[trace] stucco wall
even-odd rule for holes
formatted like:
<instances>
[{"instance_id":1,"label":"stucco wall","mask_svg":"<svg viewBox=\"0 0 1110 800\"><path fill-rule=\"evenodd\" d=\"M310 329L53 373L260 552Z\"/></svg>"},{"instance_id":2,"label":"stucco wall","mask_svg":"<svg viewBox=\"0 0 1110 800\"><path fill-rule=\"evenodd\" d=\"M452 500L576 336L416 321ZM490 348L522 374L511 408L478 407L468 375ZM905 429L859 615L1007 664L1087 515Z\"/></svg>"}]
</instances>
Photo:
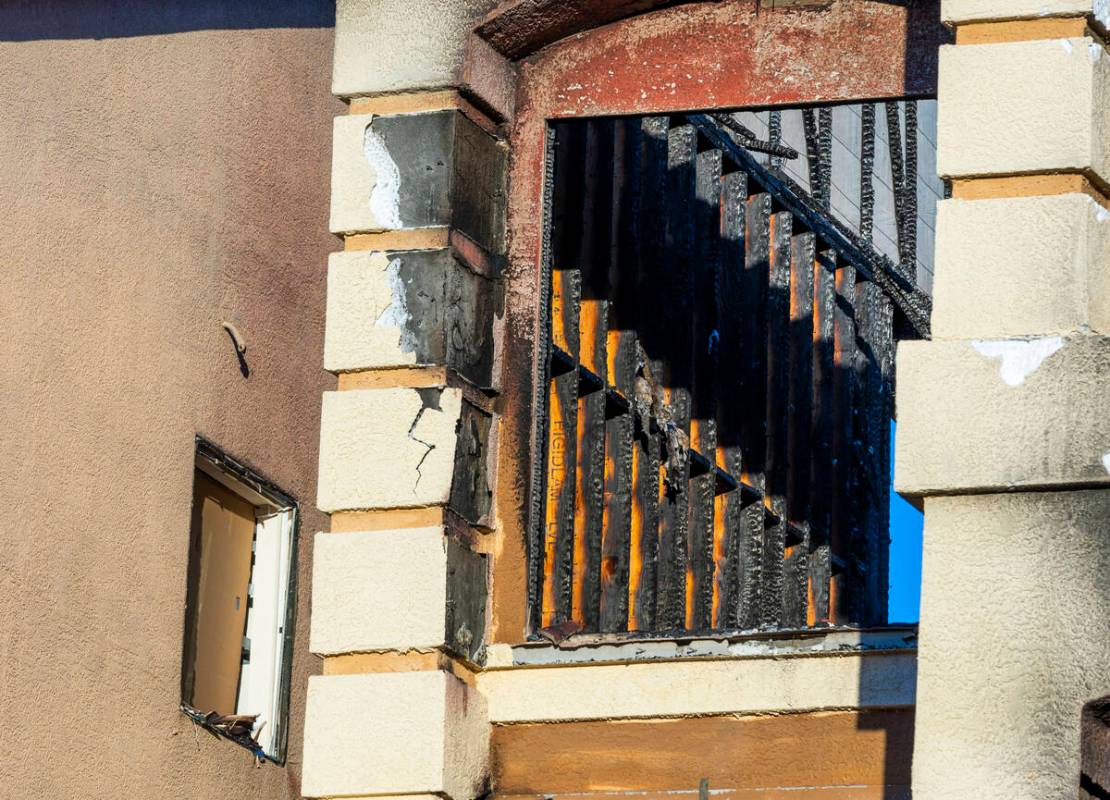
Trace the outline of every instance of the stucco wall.
<instances>
[{"instance_id":1,"label":"stucco wall","mask_svg":"<svg viewBox=\"0 0 1110 800\"><path fill-rule=\"evenodd\" d=\"M329 92L334 6L327 2L70 2L0 3L0 337L0 610L0 753L0 794L7 797L281 798L299 796L303 706L307 674L315 670L307 636L311 536L327 522L314 508L321 391L335 382L321 370L327 253L338 245L327 231L331 120L342 108ZM255 768L247 751L197 730L177 709L195 432L201 433L293 494L301 502L299 597L288 765ZM232 322L245 339L250 373L245 379L221 322Z\"/></svg>"}]
</instances>

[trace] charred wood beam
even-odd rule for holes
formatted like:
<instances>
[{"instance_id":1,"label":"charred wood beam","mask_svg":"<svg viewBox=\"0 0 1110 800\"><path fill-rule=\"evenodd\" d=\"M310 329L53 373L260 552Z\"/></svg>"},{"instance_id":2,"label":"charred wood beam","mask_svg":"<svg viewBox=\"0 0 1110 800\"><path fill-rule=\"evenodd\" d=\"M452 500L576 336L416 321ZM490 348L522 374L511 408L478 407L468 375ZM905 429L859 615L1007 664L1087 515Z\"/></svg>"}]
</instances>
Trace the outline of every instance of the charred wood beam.
<instances>
[{"instance_id":1,"label":"charred wood beam","mask_svg":"<svg viewBox=\"0 0 1110 800\"><path fill-rule=\"evenodd\" d=\"M776 200L843 257L849 260L869 279L874 281L893 301L919 337L928 338L930 334L931 299L902 274L902 270L887 257L860 241L859 237L842 223L828 215L790 177L772 172L761 165L719 125L709 115L693 114L686 116L710 142L724 151L742 170L774 196Z\"/></svg>"},{"instance_id":2,"label":"charred wood beam","mask_svg":"<svg viewBox=\"0 0 1110 800\"><path fill-rule=\"evenodd\" d=\"M728 129L739 138L741 144L750 151L764 153L774 156L778 159L786 158L792 160L798 158L799 154L795 149L781 144L781 112L772 112L772 120L777 120L777 132L773 133L770 141L763 141L749 128L738 121L734 115L722 113L712 113L708 115Z\"/></svg>"}]
</instances>

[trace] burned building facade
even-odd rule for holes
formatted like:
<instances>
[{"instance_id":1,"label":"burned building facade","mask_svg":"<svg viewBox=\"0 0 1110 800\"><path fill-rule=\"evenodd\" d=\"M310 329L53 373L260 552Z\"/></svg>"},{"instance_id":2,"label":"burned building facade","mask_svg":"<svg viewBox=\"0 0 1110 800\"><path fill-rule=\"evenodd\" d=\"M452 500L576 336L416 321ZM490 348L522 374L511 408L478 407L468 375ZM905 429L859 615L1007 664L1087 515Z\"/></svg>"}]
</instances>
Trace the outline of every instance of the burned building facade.
<instances>
[{"instance_id":1,"label":"burned building facade","mask_svg":"<svg viewBox=\"0 0 1110 800\"><path fill-rule=\"evenodd\" d=\"M11 395L12 451L38 475L21 495L33 536L82 518L57 509L54 457L72 437L68 496L92 501L96 547L71 541L45 594L62 608L82 586L87 607L42 619L24 595L56 556L24 541L13 547L13 601L0 677L10 701L27 691L86 744L38 767L8 767L16 796L123 796L151 787L168 796L531 798L687 795L828 800L1105 797L1110 789L1110 421L1110 7L1102 0L359 0L267 11L220 2L144 16L88 2L19 17L0 50L27 75L59 52L109 65L125 53L204 115L140 114L152 97L87 86L67 98L109 109L93 131L133 131L76 172L96 235L79 248L47 249L69 268L41 278L23 238L14 237L13 365L36 376L36 343L61 353L49 404L24 424L31 392ZM921 625L888 616L892 489L925 512ZM21 220L44 206L75 214L37 145L7 158ZM74 300L74 286L96 287L108 258L144 278L89 307ZM50 301L79 315L86 338L75 344L28 312ZM74 674L97 664L113 692L70 688ZM169 272L150 269L138 230L171 254ZM18 764L47 736L43 720L26 740L7 739ZM66 652L38 673L27 644ZM88 758L110 765L111 792L81 767ZM143 735L107 745L142 707ZM23 102L19 115L49 131L39 102ZM149 657L122 643L130 628L144 633ZM234 114L217 106L233 96L257 100ZM105 635L72 634L91 614ZM125 575L145 600L118 600Z\"/></svg>"}]
</instances>

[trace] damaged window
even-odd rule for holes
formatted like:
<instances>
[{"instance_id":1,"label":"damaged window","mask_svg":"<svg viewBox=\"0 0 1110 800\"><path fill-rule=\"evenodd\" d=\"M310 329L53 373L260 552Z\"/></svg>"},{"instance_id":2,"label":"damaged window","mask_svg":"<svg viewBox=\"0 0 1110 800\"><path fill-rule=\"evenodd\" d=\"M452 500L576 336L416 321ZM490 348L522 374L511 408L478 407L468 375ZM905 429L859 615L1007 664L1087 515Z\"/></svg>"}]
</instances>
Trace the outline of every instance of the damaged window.
<instances>
[{"instance_id":1,"label":"damaged window","mask_svg":"<svg viewBox=\"0 0 1110 800\"><path fill-rule=\"evenodd\" d=\"M293 612L293 549L297 506L290 497L203 441L198 441L192 501L182 677L182 709L211 732L247 746L259 758L281 761L284 755Z\"/></svg>"},{"instance_id":2,"label":"damaged window","mask_svg":"<svg viewBox=\"0 0 1110 800\"><path fill-rule=\"evenodd\" d=\"M891 435L895 339L928 337L934 209L945 188L920 161L934 151L935 103L909 101L770 111L557 121L549 126L544 326L537 368L545 388L535 436L543 459L535 466L530 608L533 634L559 641L568 635L624 633L670 636L886 623Z\"/></svg>"}]
</instances>

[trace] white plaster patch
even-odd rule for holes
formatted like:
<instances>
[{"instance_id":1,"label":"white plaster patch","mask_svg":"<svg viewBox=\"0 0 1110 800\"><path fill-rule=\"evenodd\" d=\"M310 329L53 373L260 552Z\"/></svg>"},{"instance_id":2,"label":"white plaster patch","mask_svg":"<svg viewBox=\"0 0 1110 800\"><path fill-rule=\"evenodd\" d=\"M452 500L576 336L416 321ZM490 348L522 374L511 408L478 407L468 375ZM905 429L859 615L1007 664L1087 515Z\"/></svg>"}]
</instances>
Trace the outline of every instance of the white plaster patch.
<instances>
[{"instance_id":1,"label":"white plaster patch","mask_svg":"<svg viewBox=\"0 0 1110 800\"><path fill-rule=\"evenodd\" d=\"M391 258L388 263L386 269L386 279L390 288L391 302L382 312L374 323L378 327L394 327L403 328L408 321L409 315L404 300L404 289L403 282L400 276L400 269L401 263L399 258Z\"/></svg>"},{"instance_id":2,"label":"white plaster patch","mask_svg":"<svg viewBox=\"0 0 1110 800\"><path fill-rule=\"evenodd\" d=\"M1067 54L1071 55L1073 51L1073 45L1069 39L1060 39L1059 42L1062 47Z\"/></svg>"},{"instance_id":3,"label":"white plaster patch","mask_svg":"<svg viewBox=\"0 0 1110 800\"><path fill-rule=\"evenodd\" d=\"M1043 361L1063 347L1063 339L1059 336L1025 340L972 341L972 346L980 355L1001 361L1000 375L1006 384L1013 387L1023 384L1025 380L1039 368Z\"/></svg>"},{"instance_id":4,"label":"white plaster patch","mask_svg":"<svg viewBox=\"0 0 1110 800\"><path fill-rule=\"evenodd\" d=\"M1110 211L1105 208L1101 206L1096 210L1096 218L1098 222L1103 223L1110 221Z\"/></svg>"},{"instance_id":5,"label":"white plaster patch","mask_svg":"<svg viewBox=\"0 0 1110 800\"><path fill-rule=\"evenodd\" d=\"M1110 474L1110 452L1107 452L1102 458L1102 463L1108 474Z\"/></svg>"},{"instance_id":6,"label":"white plaster patch","mask_svg":"<svg viewBox=\"0 0 1110 800\"><path fill-rule=\"evenodd\" d=\"M401 352L406 353L416 352L417 343L410 324L411 316L406 303L406 292L403 279L400 274L401 258L391 258L386 268L386 278L390 292L390 304L384 309L375 322L375 327L391 327L399 330L398 346Z\"/></svg>"},{"instance_id":7,"label":"white plaster patch","mask_svg":"<svg viewBox=\"0 0 1110 800\"><path fill-rule=\"evenodd\" d=\"M381 227L395 229L402 227L399 210L400 173L397 165L390 155L383 140L373 129L371 123L366 126L363 145L363 153L366 160L374 171L376 176L375 184L369 195L369 205L375 221Z\"/></svg>"}]
</instances>

